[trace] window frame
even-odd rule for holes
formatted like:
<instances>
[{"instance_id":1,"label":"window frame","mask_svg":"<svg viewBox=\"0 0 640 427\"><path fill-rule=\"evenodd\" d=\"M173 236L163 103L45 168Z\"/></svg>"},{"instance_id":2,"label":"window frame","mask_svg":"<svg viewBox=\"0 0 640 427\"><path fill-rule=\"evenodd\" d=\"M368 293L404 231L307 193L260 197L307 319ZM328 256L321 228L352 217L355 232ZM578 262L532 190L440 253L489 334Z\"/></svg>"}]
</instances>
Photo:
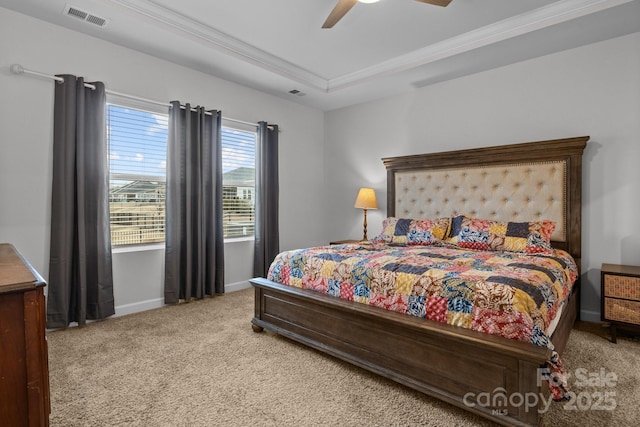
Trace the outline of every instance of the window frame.
<instances>
[{"instance_id":1,"label":"window frame","mask_svg":"<svg viewBox=\"0 0 640 427\"><path fill-rule=\"evenodd\" d=\"M249 124L227 119L223 115L221 126L222 128L244 132L253 133L255 136L255 144L257 144L257 139L258 135L257 130L257 125L251 125ZM231 237L224 237L224 243L230 242L228 243L251 241L255 240L255 233L249 236ZM254 230L255 228L255 194L256 190L254 178L253 197L249 199L253 204L254 207L253 212L253 218ZM254 170L256 165L255 152L254 148L254 156L253 160ZM224 195L224 179L223 181L223 197ZM223 214L224 216L224 209Z\"/></svg>"},{"instance_id":2,"label":"window frame","mask_svg":"<svg viewBox=\"0 0 640 427\"><path fill-rule=\"evenodd\" d=\"M164 114L169 115L169 105L163 105L121 96L114 94L107 94L105 108L107 109L109 105L115 105L120 107L148 112L152 114ZM111 246L112 253L123 253L143 251L164 250L166 247L166 238L164 242L159 242ZM257 142L257 125L253 126L232 120L228 120L222 117L221 126L223 128L245 132L255 133ZM239 243L255 240L255 234L250 236L228 237L224 237L224 243ZM254 184L254 196L250 199L254 204L254 227L255 225L255 181ZM109 180L111 180L111 168L109 164ZM255 151L254 153L254 168L255 166ZM109 136L107 131L106 138Z\"/></svg>"},{"instance_id":3,"label":"window frame","mask_svg":"<svg viewBox=\"0 0 640 427\"><path fill-rule=\"evenodd\" d=\"M111 94L107 94L105 108L106 111L111 104L121 108L146 112L152 114L156 114L169 115L169 105L155 104L151 102L144 101ZM119 245L112 245L112 253L118 253L131 252L147 250L157 250L165 247L166 239L161 242L138 243ZM106 134L107 140L107 144L109 151L109 158L111 155L111 146L109 138L109 133L107 128ZM112 177L111 165L109 162L109 183ZM110 226L111 224L111 202L109 202L110 216ZM166 181L166 172L164 180ZM142 177L145 175L138 175Z\"/></svg>"}]
</instances>

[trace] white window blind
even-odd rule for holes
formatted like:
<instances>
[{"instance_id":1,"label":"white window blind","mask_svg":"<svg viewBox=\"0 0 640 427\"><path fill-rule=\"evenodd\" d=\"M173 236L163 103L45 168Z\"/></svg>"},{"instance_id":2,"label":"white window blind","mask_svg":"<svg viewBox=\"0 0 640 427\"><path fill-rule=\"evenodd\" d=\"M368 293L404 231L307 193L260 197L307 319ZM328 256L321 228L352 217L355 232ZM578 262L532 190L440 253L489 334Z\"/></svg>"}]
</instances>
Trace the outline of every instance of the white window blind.
<instances>
[{"instance_id":1,"label":"white window blind","mask_svg":"<svg viewBox=\"0 0 640 427\"><path fill-rule=\"evenodd\" d=\"M250 131L223 127L221 132L222 136L223 189L223 225L225 238L232 238L253 237L255 220L255 155L256 131Z\"/></svg>"},{"instance_id":2,"label":"white window blind","mask_svg":"<svg viewBox=\"0 0 640 427\"><path fill-rule=\"evenodd\" d=\"M168 115L150 112L107 103L107 131L110 159L110 216L112 245L116 246L165 242L166 151L168 127Z\"/></svg>"},{"instance_id":3,"label":"white window blind","mask_svg":"<svg viewBox=\"0 0 640 427\"><path fill-rule=\"evenodd\" d=\"M113 246L134 245L165 242L166 160L166 149L168 130L168 115L109 103L107 107L107 131L110 159L110 208L111 238ZM223 195L223 225L225 238L253 237L254 233L255 209L255 155L256 131L244 130L224 126L222 131Z\"/></svg>"}]
</instances>

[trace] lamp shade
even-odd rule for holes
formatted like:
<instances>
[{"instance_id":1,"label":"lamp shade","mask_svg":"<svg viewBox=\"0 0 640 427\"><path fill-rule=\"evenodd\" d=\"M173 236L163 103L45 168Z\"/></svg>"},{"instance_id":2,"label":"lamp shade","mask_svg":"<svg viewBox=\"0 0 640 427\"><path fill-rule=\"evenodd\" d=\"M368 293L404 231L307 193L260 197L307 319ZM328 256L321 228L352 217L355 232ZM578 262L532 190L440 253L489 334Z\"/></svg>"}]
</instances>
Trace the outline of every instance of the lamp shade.
<instances>
[{"instance_id":1,"label":"lamp shade","mask_svg":"<svg viewBox=\"0 0 640 427\"><path fill-rule=\"evenodd\" d=\"M355 203L354 208L370 209L376 209L378 208L374 189L370 188L360 188Z\"/></svg>"}]
</instances>

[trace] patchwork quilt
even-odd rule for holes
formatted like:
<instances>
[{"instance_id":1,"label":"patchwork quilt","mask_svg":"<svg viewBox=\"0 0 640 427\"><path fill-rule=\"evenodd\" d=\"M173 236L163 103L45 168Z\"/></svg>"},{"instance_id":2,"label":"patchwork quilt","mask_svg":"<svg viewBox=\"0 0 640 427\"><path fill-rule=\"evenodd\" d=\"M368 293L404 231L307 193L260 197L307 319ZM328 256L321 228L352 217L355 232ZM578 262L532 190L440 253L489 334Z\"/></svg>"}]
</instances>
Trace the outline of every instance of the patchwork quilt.
<instances>
[{"instance_id":1,"label":"patchwork quilt","mask_svg":"<svg viewBox=\"0 0 640 427\"><path fill-rule=\"evenodd\" d=\"M569 254L560 250L534 254L500 251L478 251L444 245L426 246L394 246L383 244L347 244L289 251L280 253L269 268L268 279L286 285L309 289L353 301L503 337L547 347L552 350L552 357L548 362L555 379L549 382L552 395L557 400L564 398L566 387L557 379L565 377L561 362L551 342L549 328L558 311L570 295L572 286L577 277L577 266Z\"/></svg>"}]
</instances>

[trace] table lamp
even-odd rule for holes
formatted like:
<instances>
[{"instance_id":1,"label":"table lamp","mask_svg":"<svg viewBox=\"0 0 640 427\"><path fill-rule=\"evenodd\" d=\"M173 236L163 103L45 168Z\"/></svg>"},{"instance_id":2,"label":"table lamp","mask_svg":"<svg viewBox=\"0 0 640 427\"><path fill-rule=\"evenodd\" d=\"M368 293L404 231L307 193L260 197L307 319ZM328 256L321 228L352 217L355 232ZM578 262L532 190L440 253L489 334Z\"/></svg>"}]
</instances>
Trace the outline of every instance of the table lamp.
<instances>
[{"instance_id":1,"label":"table lamp","mask_svg":"<svg viewBox=\"0 0 640 427\"><path fill-rule=\"evenodd\" d=\"M363 241L367 241L367 209L377 209L377 203L374 189L370 188L360 188L355 203L354 207L363 209L364 214L363 229Z\"/></svg>"}]
</instances>

